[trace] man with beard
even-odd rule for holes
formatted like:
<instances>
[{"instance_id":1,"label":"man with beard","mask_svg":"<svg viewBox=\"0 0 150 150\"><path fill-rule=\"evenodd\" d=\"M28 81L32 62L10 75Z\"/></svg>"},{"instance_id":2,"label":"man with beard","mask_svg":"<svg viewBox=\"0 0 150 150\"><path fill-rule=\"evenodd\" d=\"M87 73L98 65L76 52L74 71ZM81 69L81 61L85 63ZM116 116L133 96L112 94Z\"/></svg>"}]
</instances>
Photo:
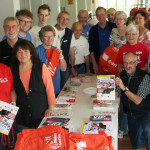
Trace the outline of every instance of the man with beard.
<instances>
[{"instance_id":1,"label":"man with beard","mask_svg":"<svg viewBox=\"0 0 150 150\"><path fill-rule=\"evenodd\" d=\"M18 36L17 36L19 32L20 28L18 20L14 17L7 17L4 21L3 26L6 37L6 39L1 42L0 43L0 62L9 66L11 65L11 60L12 50L15 44L18 40Z\"/></svg>"},{"instance_id":2,"label":"man with beard","mask_svg":"<svg viewBox=\"0 0 150 150\"><path fill-rule=\"evenodd\" d=\"M82 28L82 36L84 36L88 41L89 33L89 32L91 28L93 25L88 23L88 17L89 19L88 11L86 10L80 10L78 13L78 19L80 24L81 22Z\"/></svg>"},{"instance_id":3,"label":"man with beard","mask_svg":"<svg viewBox=\"0 0 150 150\"><path fill-rule=\"evenodd\" d=\"M68 79L70 75L71 72L72 76L77 76L77 73L74 68L75 60L74 45L75 47L75 38L72 32L68 27L67 29L67 26L69 22L69 13L67 11L63 11L59 13L57 17L57 23L55 27L56 27L58 34L58 39L60 43L60 47L63 52L64 58L67 64L67 70L65 72L61 72L61 79L62 79L61 83L61 87L63 87L63 86ZM69 60L69 58L71 61L71 66Z\"/></svg>"}]
</instances>

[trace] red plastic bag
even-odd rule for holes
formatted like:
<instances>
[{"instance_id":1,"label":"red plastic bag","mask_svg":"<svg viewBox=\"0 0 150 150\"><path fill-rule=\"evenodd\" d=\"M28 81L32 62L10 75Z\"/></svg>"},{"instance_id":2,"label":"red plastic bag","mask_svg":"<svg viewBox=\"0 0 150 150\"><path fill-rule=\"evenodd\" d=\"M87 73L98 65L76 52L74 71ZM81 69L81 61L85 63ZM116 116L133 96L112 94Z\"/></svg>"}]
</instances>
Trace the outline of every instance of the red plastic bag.
<instances>
[{"instance_id":1,"label":"red plastic bag","mask_svg":"<svg viewBox=\"0 0 150 150\"><path fill-rule=\"evenodd\" d=\"M53 49L46 49L45 51L47 58L47 59L49 63L48 64L48 68L51 74L52 79L53 78L55 74L56 69L59 64L59 61L60 53L57 52L56 48L51 48Z\"/></svg>"},{"instance_id":2,"label":"red plastic bag","mask_svg":"<svg viewBox=\"0 0 150 150\"><path fill-rule=\"evenodd\" d=\"M118 71L116 62L116 58L119 50L118 48L113 46L110 46L106 48L102 54L99 59L99 70L100 70L99 74L101 75L105 75L108 74L106 75L112 74L117 76L118 75Z\"/></svg>"},{"instance_id":3,"label":"red plastic bag","mask_svg":"<svg viewBox=\"0 0 150 150\"><path fill-rule=\"evenodd\" d=\"M61 126L57 125L50 125L41 128L35 129L25 129L20 133L18 133L17 137L17 141L15 146L15 150L55 150L68 150L68 131L62 128Z\"/></svg>"}]
</instances>

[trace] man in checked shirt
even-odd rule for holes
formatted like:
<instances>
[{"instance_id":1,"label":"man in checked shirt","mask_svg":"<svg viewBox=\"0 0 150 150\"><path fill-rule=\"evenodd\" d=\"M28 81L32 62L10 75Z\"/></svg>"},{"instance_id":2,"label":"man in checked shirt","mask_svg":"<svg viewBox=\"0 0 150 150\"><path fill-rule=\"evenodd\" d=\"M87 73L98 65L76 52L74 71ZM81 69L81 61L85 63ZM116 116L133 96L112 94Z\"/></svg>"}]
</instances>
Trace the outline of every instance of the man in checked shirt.
<instances>
[{"instance_id":1,"label":"man in checked shirt","mask_svg":"<svg viewBox=\"0 0 150 150\"><path fill-rule=\"evenodd\" d=\"M117 77L115 81L116 83L116 94L121 97L120 98L123 104L123 108L125 113L127 114L128 124L129 134L131 143L134 149L136 149L140 147L144 144L145 144L147 149L150 150L150 79L149 75L138 67L137 55L133 52L129 52L123 55L123 62L125 70L120 73L119 77Z\"/></svg>"}]
</instances>

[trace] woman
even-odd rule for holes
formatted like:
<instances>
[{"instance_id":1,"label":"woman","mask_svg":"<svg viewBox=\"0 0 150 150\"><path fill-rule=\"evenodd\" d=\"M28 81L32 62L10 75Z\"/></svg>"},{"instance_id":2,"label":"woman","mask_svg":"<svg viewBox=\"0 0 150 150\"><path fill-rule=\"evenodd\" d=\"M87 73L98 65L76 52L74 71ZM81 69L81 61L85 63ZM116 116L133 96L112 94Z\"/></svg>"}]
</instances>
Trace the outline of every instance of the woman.
<instances>
[{"instance_id":1,"label":"woman","mask_svg":"<svg viewBox=\"0 0 150 150\"><path fill-rule=\"evenodd\" d=\"M48 59L49 55L50 57L50 53L46 53L47 50L49 50L49 52L52 52L52 49L54 53L56 51L58 52L51 55L53 56L51 57L54 57L56 62L57 60L58 62L58 66L57 64L56 69L54 73L55 74L53 80L54 88L56 97L58 95L61 89L60 88L61 81L60 70L62 71L66 71L66 61L64 60L64 56L62 54L62 50L55 48L57 47L52 46L54 39L55 35L55 31L53 27L49 25L42 27L39 33L39 36L42 42L42 45L39 45L36 49L38 55L41 61L45 63L48 67L50 63L54 63L49 61L51 60ZM57 54L58 53L59 55L59 57L58 59Z\"/></svg>"},{"instance_id":2,"label":"woman","mask_svg":"<svg viewBox=\"0 0 150 150\"><path fill-rule=\"evenodd\" d=\"M118 68L119 73L120 71L121 73L124 68L123 65L123 54L127 52L131 52L129 51L136 53L138 57L138 63L140 64L138 64L140 68L146 71L147 71L148 67L147 65L148 61L149 51L150 53L150 48L146 45L140 42L138 42L139 32L138 26L133 24L131 24L127 26L126 31L126 38L128 43L119 48L119 51L117 56L116 63L119 65L117 66Z\"/></svg>"},{"instance_id":3,"label":"woman","mask_svg":"<svg viewBox=\"0 0 150 150\"><path fill-rule=\"evenodd\" d=\"M26 128L37 128L39 125L44 116L50 116L52 113L54 104L56 103L53 86L51 77L49 72L45 64L41 63L37 56L36 51L32 43L26 40L19 40L15 45L13 49L13 58L14 62L16 62L12 69L14 80L14 88L16 92L17 97L16 104L19 108L18 114L17 114L16 118L16 122L17 124L21 129Z\"/></svg>"},{"instance_id":4,"label":"woman","mask_svg":"<svg viewBox=\"0 0 150 150\"><path fill-rule=\"evenodd\" d=\"M109 38L110 42L110 45L115 46L119 48L123 45L126 44L126 39L125 35L126 25L125 26L127 18L127 17L125 13L126 12L121 11L117 11L115 14L114 20L117 27L117 28L112 29L112 31Z\"/></svg>"},{"instance_id":5,"label":"woman","mask_svg":"<svg viewBox=\"0 0 150 150\"><path fill-rule=\"evenodd\" d=\"M143 10L137 10L134 14L133 20L134 20L136 25L138 25L139 29L139 34L138 41L143 43L150 47L150 31L147 29L148 25L148 14Z\"/></svg>"}]
</instances>

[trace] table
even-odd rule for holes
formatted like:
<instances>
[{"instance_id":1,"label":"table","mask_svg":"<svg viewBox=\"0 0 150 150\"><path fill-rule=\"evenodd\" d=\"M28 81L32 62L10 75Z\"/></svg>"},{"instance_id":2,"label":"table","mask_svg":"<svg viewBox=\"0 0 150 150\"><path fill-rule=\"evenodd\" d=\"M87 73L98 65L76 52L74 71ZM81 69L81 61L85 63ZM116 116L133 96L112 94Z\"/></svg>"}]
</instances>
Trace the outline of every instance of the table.
<instances>
[{"instance_id":1,"label":"table","mask_svg":"<svg viewBox=\"0 0 150 150\"><path fill-rule=\"evenodd\" d=\"M94 112L93 107L93 103L91 99L91 95L86 94L82 91L86 88L89 87L97 87L97 77L98 76L94 75L89 78L91 78L91 82L89 83L83 83L79 86L79 90L76 94L76 101L74 105L72 105L72 112L71 119L69 123L70 127L70 131L77 132L79 133L81 128L82 123L85 122L89 122L89 119L90 117L93 113ZM117 150L118 148L118 100L114 100L116 101L113 101L113 108L110 110L116 113L112 114L112 125L114 130L113 143L114 149ZM109 109L107 107L100 110L98 111L102 112L109 112ZM69 79L66 84L66 85L69 84L70 80L71 79Z\"/></svg>"}]
</instances>

